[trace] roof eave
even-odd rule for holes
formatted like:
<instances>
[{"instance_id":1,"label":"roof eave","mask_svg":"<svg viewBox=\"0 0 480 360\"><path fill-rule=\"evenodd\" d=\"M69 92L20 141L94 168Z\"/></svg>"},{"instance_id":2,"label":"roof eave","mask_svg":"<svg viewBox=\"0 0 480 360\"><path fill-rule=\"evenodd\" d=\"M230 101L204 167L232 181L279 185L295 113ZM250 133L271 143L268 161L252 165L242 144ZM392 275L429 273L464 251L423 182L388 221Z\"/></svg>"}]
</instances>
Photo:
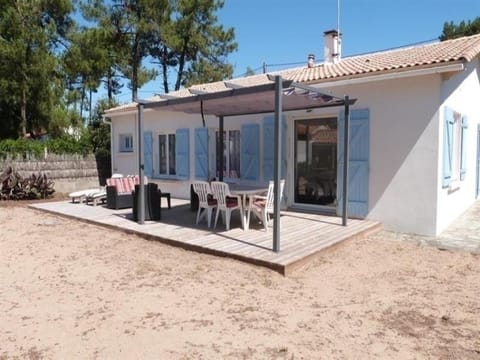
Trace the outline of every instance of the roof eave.
<instances>
[{"instance_id":1,"label":"roof eave","mask_svg":"<svg viewBox=\"0 0 480 360\"><path fill-rule=\"evenodd\" d=\"M438 74L463 71L465 68L466 59L462 59L460 60L424 65L415 66L370 72L345 76L341 76L334 78L330 78L307 81L302 81L311 85L321 84L322 85L330 85L330 84L338 86L345 85L357 84L375 81L388 80L408 77Z\"/></svg>"},{"instance_id":2,"label":"roof eave","mask_svg":"<svg viewBox=\"0 0 480 360\"><path fill-rule=\"evenodd\" d=\"M103 116L108 117L110 118L124 115L128 115L135 114L138 112L137 108L137 104L135 103L134 105L132 104L127 107L124 108L107 110L108 111L104 112ZM144 112L152 111L150 109L144 109Z\"/></svg>"}]
</instances>

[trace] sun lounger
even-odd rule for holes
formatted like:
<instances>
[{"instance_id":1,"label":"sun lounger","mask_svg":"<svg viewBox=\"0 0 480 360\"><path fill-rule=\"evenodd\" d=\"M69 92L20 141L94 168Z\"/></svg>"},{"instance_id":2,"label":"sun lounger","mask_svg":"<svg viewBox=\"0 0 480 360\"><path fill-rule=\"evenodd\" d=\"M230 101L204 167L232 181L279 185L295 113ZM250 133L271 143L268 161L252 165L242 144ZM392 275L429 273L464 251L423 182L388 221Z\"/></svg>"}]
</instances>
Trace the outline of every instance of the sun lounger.
<instances>
[{"instance_id":1,"label":"sun lounger","mask_svg":"<svg viewBox=\"0 0 480 360\"><path fill-rule=\"evenodd\" d=\"M104 188L93 188L89 189L83 190L73 192L68 195L72 202L73 203L77 202L80 203L84 202L88 204L88 202L92 201L93 205L97 205L99 201L105 202L106 198L106 192Z\"/></svg>"},{"instance_id":2,"label":"sun lounger","mask_svg":"<svg viewBox=\"0 0 480 360\"><path fill-rule=\"evenodd\" d=\"M86 200L86 197L90 194L95 193L99 191L99 188L93 188L89 189L83 190L73 192L68 195L72 202L73 203L78 202L80 203Z\"/></svg>"},{"instance_id":3,"label":"sun lounger","mask_svg":"<svg viewBox=\"0 0 480 360\"><path fill-rule=\"evenodd\" d=\"M85 200L86 205L87 204L90 202L91 202L93 206L99 205L98 204L100 201L102 204L106 202L107 197L106 190L104 189L97 189L97 191L92 193L88 194Z\"/></svg>"}]
</instances>

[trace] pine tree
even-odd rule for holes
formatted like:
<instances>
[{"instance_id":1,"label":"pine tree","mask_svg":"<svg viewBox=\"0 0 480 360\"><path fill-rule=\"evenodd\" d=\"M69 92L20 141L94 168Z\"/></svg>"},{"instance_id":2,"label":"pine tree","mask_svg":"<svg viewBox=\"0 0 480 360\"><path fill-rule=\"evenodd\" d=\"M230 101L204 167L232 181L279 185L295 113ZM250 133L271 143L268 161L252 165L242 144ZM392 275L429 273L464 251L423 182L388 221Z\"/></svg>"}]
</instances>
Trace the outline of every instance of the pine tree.
<instances>
[{"instance_id":1,"label":"pine tree","mask_svg":"<svg viewBox=\"0 0 480 360\"><path fill-rule=\"evenodd\" d=\"M37 131L48 128L49 119L55 103L63 94L63 82L56 55L61 52L65 44L64 39L73 23L70 17L73 7L70 0L57 0L43 1L23 0L11 1L1 0L0 5L0 59L0 96L3 100L2 116L10 116L7 121L10 125L9 133L14 132L25 135L29 132Z\"/></svg>"},{"instance_id":2,"label":"pine tree","mask_svg":"<svg viewBox=\"0 0 480 360\"><path fill-rule=\"evenodd\" d=\"M164 91L168 92L169 79L167 79L169 67L175 69L177 74L174 84L174 89L179 90L181 86L188 86L193 84L216 81L231 77L233 73L233 67L227 61L227 55L237 49L237 44L234 40L235 35L233 28L226 29L217 23L218 19L215 14L224 4L224 0L177 0L172 2L174 15L165 20L162 35L161 47L156 49L152 54L159 62L162 68Z\"/></svg>"},{"instance_id":3,"label":"pine tree","mask_svg":"<svg viewBox=\"0 0 480 360\"><path fill-rule=\"evenodd\" d=\"M480 33L480 17L476 17L473 21L468 20L468 22L462 21L457 25L452 22L445 22L444 24L443 31L439 38L442 41L450 39L460 38L459 37L475 35Z\"/></svg>"},{"instance_id":4,"label":"pine tree","mask_svg":"<svg viewBox=\"0 0 480 360\"><path fill-rule=\"evenodd\" d=\"M138 100L138 88L156 77L157 72L144 66L144 60L148 56L152 41L160 30L160 24L155 21L166 11L168 12L168 0L113 0L107 3L100 0L90 0L83 3L83 13L88 20L95 21L98 28L108 39L114 61L115 67L129 82L129 86L132 91L132 101Z\"/></svg>"}]
</instances>

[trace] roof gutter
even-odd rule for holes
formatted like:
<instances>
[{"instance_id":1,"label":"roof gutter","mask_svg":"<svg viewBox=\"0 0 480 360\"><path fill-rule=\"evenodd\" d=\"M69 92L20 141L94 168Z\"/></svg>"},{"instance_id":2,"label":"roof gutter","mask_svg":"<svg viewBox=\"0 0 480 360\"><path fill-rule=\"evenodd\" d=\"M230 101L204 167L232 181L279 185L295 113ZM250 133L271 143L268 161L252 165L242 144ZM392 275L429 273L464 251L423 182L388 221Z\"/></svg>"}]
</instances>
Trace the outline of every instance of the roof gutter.
<instances>
[{"instance_id":1,"label":"roof gutter","mask_svg":"<svg viewBox=\"0 0 480 360\"><path fill-rule=\"evenodd\" d=\"M111 125L111 118L106 116L104 115L106 114L102 114L102 122Z\"/></svg>"},{"instance_id":2,"label":"roof gutter","mask_svg":"<svg viewBox=\"0 0 480 360\"><path fill-rule=\"evenodd\" d=\"M133 106L133 104L129 104L129 106L122 109L117 110L105 113L104 113L103 117L106 118L110 118L110 120L106 120L105 122L111 122L111 118L119 116L126 115L138 114L138 110L136 102ZM144 112L148 112L153 111L150 109L144 109Z\"/></svg>"},{"instance_id":3,"label":"roof gutter","mask_svg":"<svg viewBox=\"0 0 480 360\"><path fill-rule=\"evenodd\" d=\"M457 72L462 71L466 68L462 61L461 63L447 64L449 65L431 67L419 69L400 71L382 74L372 73L367 76L339 80L321 81L314 81L308 83L311 84L326 86L338 86L360 84L378 81L391 80L410 77L445 73L450 72Z\"/></svg>"}]
</instances>

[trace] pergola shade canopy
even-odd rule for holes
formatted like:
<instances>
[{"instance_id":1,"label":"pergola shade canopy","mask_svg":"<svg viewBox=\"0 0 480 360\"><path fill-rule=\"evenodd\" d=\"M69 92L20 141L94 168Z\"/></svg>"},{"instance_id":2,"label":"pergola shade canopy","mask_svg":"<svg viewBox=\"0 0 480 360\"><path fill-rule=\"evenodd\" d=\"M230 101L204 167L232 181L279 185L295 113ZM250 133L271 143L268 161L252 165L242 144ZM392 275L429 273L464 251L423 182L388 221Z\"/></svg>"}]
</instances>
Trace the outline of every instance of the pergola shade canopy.
<instances>
[{"instance_id":1,"label":"pergola shade canopy","mask_svg":"<svg viewBox=\"0 0 480 360\"><path fill-rule=\"evenodd\" d=\"M231 84L225 83L226 89L221 91L211 92L204 92L197 90L190 90L191 96L174 98L169 95L162 96L164 100L152 102L144 102L144 109L175 111L192 114L199 114L221 116L229 116L268 113L274 112L275 108L275 100L274 96L275 84L271 83L246 87L237 87L227 88ZM287 81L283 81L282 102L282 111L302 110L325 107L340 106L345 104L345 99L320 92L317 89ZM350 100L348 103L353 104L356 100Z\"/></svg>"},{"instance_id":2,"label":"pergola shade canopy","mask_svg":"<svg viewBox=\"0 0 480 360\"><path fill-rule=\"evenodd\" d=\"M355 103L354 99L350 100L347 95L343 98L320 92L317 88L287 80L283 80L280 76L268 76L265 83L247 86L225 82L218 88L212 91L195 88L188 89L191 95L175 98L170 95L163 96L163 100L151 102L138 101L138 140L140 187L139 224L144 222L143 205L144 198L143 189L144 166L142 156L142 138L143 134L142 115L144 109L173 111L193 114L212 115L219 117L219 130L223 133L223 117L228 116L267 113L275 113L274 147L274 210L273 251L280 252L280 195L279 191L281 147L280 140L281 129L280 122L282 111L302 110L325 107L344 106L345 114L345 138L348 139L349 106ZM344 142L343 201L343 225L346 226L347 213L348 145L348 140ZM223 140L221 136L219 149L223 148ZM220 169L223 168L223 160L220 156ZM219 181L224 180L221 174Z\"/></svg>"}]
</instances>

